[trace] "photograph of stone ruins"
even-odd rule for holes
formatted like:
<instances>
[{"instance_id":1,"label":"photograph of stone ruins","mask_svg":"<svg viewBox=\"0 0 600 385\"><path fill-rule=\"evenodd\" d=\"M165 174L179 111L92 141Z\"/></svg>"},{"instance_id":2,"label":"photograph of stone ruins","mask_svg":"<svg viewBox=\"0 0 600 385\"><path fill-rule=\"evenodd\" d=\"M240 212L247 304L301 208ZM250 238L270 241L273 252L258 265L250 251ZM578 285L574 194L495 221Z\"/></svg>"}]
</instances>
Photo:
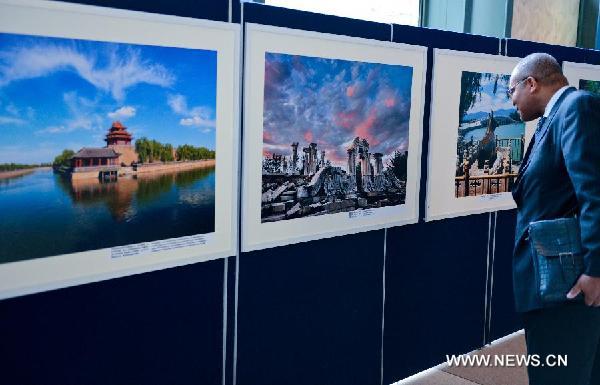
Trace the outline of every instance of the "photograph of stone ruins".
<instances>
[{"instance_id":1,"label":"photograph of stone ruins","mask_svg":"<svg viewBox=\"0 0 600 385\"><path fill-rule=\"evenodd\" d=\"M263 135L261 220L267 222L377 208L404 204L406 195L408 144L408 130L412 68L407 67L267 53L265 73L265 100Z\"/></svg>"}]
</instances>

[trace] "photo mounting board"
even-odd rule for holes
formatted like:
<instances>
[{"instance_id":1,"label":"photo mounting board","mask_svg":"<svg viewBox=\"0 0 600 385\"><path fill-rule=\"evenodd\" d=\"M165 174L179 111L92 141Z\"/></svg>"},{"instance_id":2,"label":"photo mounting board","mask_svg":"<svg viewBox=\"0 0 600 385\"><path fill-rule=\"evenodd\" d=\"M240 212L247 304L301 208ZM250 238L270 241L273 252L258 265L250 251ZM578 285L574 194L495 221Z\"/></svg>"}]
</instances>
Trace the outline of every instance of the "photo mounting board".
<instances>
[{"instance_id":1,"label":"photo mounting board","mask_svg":"<svg viewBox=\"0 0 600 385\"><path fill-rule=\"evenodd\" d=\"M15 36L30 36L36 38L65 39L75 48L80 44L120 44L130 47L133 53L139 47L151 49L167 48L179 52L216 51L215 77L216 89L214 119L212 125L216 155L216 165L214 169L214 223L207 232L190 235L151 239L135 244L117 244L110 247L44 256L0 264L0 299L146 272L235 255L237 248L238 188L239 92L240 80L239 49L239 26L234 24L58 2L29 0L0 0L0 33ZM170 128L193 124L194 116L182 116ZM92 85L107 88L101 78L87 77ZM174 179L172 183L183 190L190 187L183 181ZM81 74L82 69L70 63L71 74ZM105 66L106 75L110 77L111 67ZM92 63L98 66L107 65L100 60ZM161 99L161 109L169 102ZM162 66L162 70L169 71L176 69ZM148 64L144 60L130 63ZM2 242L13 242L8 236ZM161 226L159 219L153 226ZM30 234L33 240L38 234Z\"/></svg>"},{"instance_id":2,"label":"photo mounting board","mask_svg":"<svg viewBox=\"0 0 600 385\"><path fill-rule=\"evenodd\" d=\"M248 251L418 222L421 139L425 91L426 47L416 46L251 24L246 24L244 108L242 218L242 251ZM351 199L335 198L319 200L318 192L313 197L316 207L332 203L333 210L321 215L300 215L289 219L288 213L303 205L295 207L294 197L303 187L297 186L288 193L291 203L276 202L283 217L271 216L277 220L269 222L263 221L263 164L266 148L281 148L288 168L290 170L290 144L299 142L297 163L291 167L302 175L302 147L306 146L309 155L312 141L319 160L322 156L321 149L327 147L329 152L345 152L348 146L334 145L340 138L323 139L327 134L320 135L305 132L299 137L295 134L283 137L282 141L268 147L264 140L272 134L264 130L265 121L275 115L284 120L292 116L299 121L304 110L309 115L318 108L330 109L315 125L333 121L332 111L351 112L336 110L331 99L300 108L299 103L305 103L306 98L319 99L320 92L304 91L300 102L285 101L280 104L293 107L289 114L265 114L266 102L265 73L268 60L295 62L297 67L290 67L294 72L310 63L313 67L305 73L327 80L306 83L322 90L325 84L334 88L342 86L332 80L336 74L343 80L352 71L324 73L325 69L337 66L379 66L379 70L389 71L412 68L410 84L405 91L410 93L409 117L406 121L408 138L405 195L405 204L368 209L369 201L361 199L362 209L353 209ZM353 115L339 125L347 126L349 132L343 135L344 140L367 136L365 132L377 125L379 115L374 111L372 124L353 126ZM339 155L335 173L342 179L349 177L350 166L344 166ZM349 87L343 92L332 93L332 98L358 97L354 88ZM309 182L316 169L306 172L306 181L295 181L301 185ZM371 138L371 149L377 151L379 139ZM388 165L385 159L376 168L380 171ZM282 124L282 132L296 125ZM332 123L331 132L338 132L339 126ZM336 160L325 154L326 162ZM305 76L296 71L299 78L306 80ZM389 106L393 109L395 101L389 100ZM353 198L358 203L360 193ZM372 108L376 112L381 103Z\"/></svg>"},{"instance_id":3,"label":"photo mounting board","mask_svg":"<svg viewBox=\"0 0 600 385\"><path fill-rule=\"evenodd\" d=\"M496 55L474 53L441 49L435 49L432 85L432 96L431 109L425 220L429 221L468 215L517 208L510 192L487 193L479 195L457 197L456 171L457 163L457 148L459 136L459 107L462 88L461 84L463 72L486 74L510 75L513 69L520 59ZM523 154L535 129L535 122L525 122ZM506 109L512 108L512 103L508 100L504 100Z\"/></svg>"}]
</instances>

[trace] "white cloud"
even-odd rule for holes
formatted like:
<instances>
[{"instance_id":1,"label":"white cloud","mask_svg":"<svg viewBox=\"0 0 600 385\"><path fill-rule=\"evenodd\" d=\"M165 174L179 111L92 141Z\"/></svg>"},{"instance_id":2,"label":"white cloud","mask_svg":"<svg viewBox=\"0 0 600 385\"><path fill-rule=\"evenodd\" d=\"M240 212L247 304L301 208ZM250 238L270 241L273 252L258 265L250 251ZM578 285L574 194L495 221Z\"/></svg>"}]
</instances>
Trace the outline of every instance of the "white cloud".
<instances>
[{"instance_id":1,"label":"white cloud","mask_svg":"<svg viewBox=\"0 0 600 385\"><path fill-rule=\"evenodd\" d=\"M474 106L466 112L470 114L478 112L484 112L488 113L492 110L510 109L514 108L510 99L508 99L502 94L497 92L495 96L485 93L481 93L481 98L476 102Z\"/></svg>"},{"instance_id":2,"label":"white cloud","mask_svg":"<svg viewBox=\"0 0 600 385\"><path fill-rule=\"evenodd\" d=\"M4 107L4 109L8 115L0 115L0 125L22 125L28 122L22 115L23 115L30 120L34 118L34 110L30 107L26 107L24 115L18 107L11 103Z\"/></svg>"},{"instance_id":3,"label":"white cloud","mask_svg":"<svg viewBox=\"0 0 600 385\"><path fill-rule=\"evenodd\" d=\"M209 127L213 127L214 125L214 121L212 120L207 120L202 118L198 116L193 116L189 118L183 118L180 120L180 124L184 126Z\"/></svg>"},{"instance_id":4,"label":"white cloud","mask_svg":"<svg viewBox=\"0 0 600 385\"><path fill-rule=\"evenodd\" d=\"M65 123L57 126L50 126L42 130L36 131L36 134L52 134L67 133L79 130L84 130L88 131L93 129L93 120L82 116L78 116L67 120Z\"/></svg>"},{"instance_id":5,"label":"white cloud","mask_svg":"<svg viewBox=\"0 0 600 385\"><path fill-rule=\"evenodd\" d=\"M175 113L184 117L180 119L180 125L185 126L203 127L202 132L206 133L212 128L214 128L216 124L214 119L212 119L212 111L209 107L199 106L189 109L185 96L179 94L168 96L167 103L174 113Z\"/></svg>"},{"instance_id":6,"label":"white cloud","mask_svg":"<svg viewBox=\"0 0 600 385\"><path fill-rule=\"evenodd\" d=\"M168 98L167 102L170 107L171 107L172 111L178 114L184 114L184 115L188 114L187 109L187 103L185 97L182 95L178 94L176 95L169 95Z\"/></svg>"},{"instance_id":7,"label":"white cloud","mask_svg":"<svg viewBox=\"0 0 600 385\"><path fill-rule=\"evenodd\" d=\"M15 81L45 76L58 71L72 71L97 88L109 93L117 100L122 100L125 96L126 89L140 83L145 83L164 87L168 87L174 83L174 76L163 66L143 60L139 51L133 49L104 52L105 56L100 58L86 53L79 52L76 48L56 45L38 45L30 47L20 47L10 50L0 52L0 87L7 85Z\"/></svg>"},{"instance_id":8,"label":"white cloud","mask_svg":"<svg viewBox=\"0 0 600 385\"><path fill-rule=\"evenodd\" d=\"M133 117L136 113L136 108L135 108L131 106L124 106L114 111L107 114L108 117L115 120L121 120Z\"/></svg>"},{"instance_id":9,"label":"white cloud","mask_svg":"<svg viewBox=\"0 0 600 385\"><path fill-rule=\"evenodd\" d=\"M88 131L95 131L106 130L102 126L106 124L105 118L96 112L97 108L97 102L83 97L78 96L75 91L63 93L63 100L69 113L69 117L60 124L49 126L43 129L36 131L35 134L60 134L83 130Z\"/></svg>"},{"instance_id":10,"label":"white cloud","mask_svg":"<svg viewBox=\"0 0 600 385\"><path fill-rule=\"evenodd\" d=\"M9 114L14 116L19 115L19 109L13 104L8 104L5 109Z\"/></svg>"},{"instance_id":11,"label":"white cloud","mask_svg":"<svg viewBox=\"0 0 600 385\"><path fill-rule=\"evenodd\" d=\"M7 125L11 124L16 125L22 125L26 123L26 121L22 119L16 117L4 116L0 116L0 125Z\"/></svg>"}]
</instances>

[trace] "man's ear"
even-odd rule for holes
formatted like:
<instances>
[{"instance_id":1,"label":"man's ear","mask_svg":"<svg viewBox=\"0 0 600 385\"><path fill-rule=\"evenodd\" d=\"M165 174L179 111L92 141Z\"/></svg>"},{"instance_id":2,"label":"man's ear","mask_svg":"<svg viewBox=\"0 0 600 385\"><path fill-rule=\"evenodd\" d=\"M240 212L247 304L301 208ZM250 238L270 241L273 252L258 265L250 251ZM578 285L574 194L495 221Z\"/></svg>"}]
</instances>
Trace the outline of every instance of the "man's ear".
<instances>
[{"instance_id":1,"label":"man's ear","mask_svg":"<svg viewBox=\"0 0 600 385\"><path fill-rule=\"evenodd\" d=\"M529 76L526 81L526 83L529 88L529 93L532 94L539 91L540 85L540 83L534 78L530 76Z\"/></svg>"}]
</instances>

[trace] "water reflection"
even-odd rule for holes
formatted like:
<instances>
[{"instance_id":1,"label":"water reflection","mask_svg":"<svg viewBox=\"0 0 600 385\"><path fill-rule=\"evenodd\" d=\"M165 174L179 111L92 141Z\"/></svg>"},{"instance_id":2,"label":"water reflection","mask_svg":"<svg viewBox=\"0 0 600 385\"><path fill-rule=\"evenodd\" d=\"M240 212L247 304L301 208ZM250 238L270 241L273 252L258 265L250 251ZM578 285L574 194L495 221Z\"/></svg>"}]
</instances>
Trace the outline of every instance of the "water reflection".
<instances>
[{"instance_id":1,"label":"water reflection","mask_svg":"<svg viewBox=\"0 0 600 385\"><path fill-rule=\"evenodd\" d=\"M143 173L136 176L126 176L120 177L115 181L102 182L98 179L94 178L78 179L72 180L61 175L55 175L56 181L59 187L70 196L74 204L84 207L102 204L106 206L114 220L119 222L128 221L137 215L138 210L150 205L160 200L164 196L173 192L175 186L179 191L179 200L194 204L206 203L214 198L214 188L199 189L195 191L187 191L188 189L203 183L208 177L214 173L214 167L198 169L174 172L152 173Z\"/></svg>"},{"instance_id":2,"label":"water reflection","mask_svg":"<svg viewBox=\"0 0 600 385\"><path fill-rule=\"evenodd\" d=\"M0 186L7 186L18 181L19 180L36 171L36 169L32 169L28 170L22 171L19 173L17 173L13 175L3 175L5 176L0 175ZM45 168L37 168L40 169L40 170ZM1 172L0 172L1 175L3 173Z\"/></svg>"}]
</instances>

